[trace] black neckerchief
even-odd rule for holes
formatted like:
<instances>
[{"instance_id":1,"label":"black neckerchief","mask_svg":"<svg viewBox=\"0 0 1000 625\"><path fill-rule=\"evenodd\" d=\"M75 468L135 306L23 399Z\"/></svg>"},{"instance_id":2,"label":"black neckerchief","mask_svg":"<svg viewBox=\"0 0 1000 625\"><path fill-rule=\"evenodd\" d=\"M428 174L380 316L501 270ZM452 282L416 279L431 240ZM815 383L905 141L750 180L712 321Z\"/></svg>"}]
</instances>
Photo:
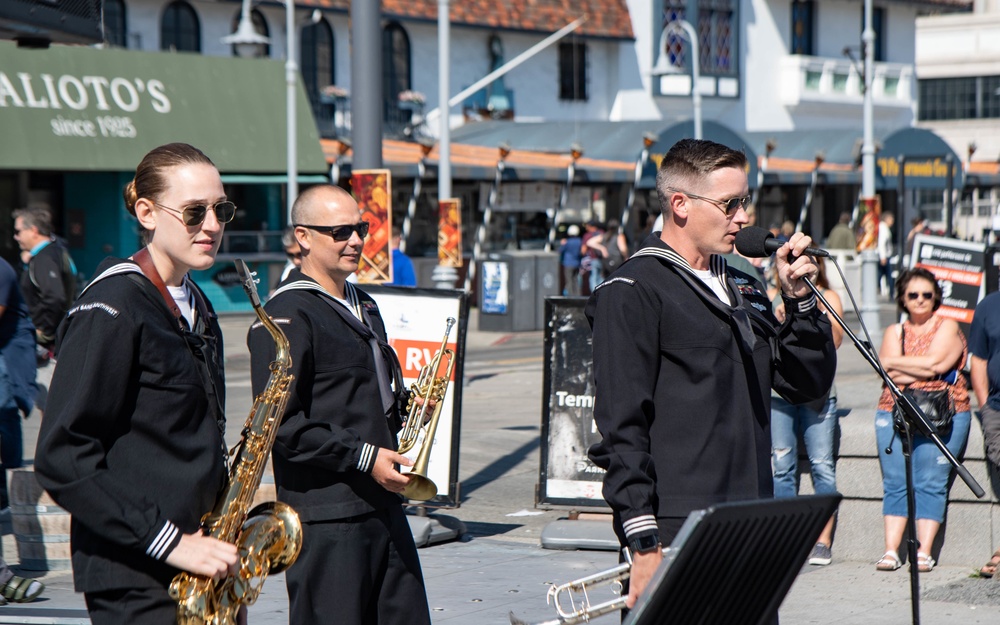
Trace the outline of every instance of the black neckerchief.
<instances>
[{"instance_id":1,"label":"black neckerchief","mask_svg":"<svg viewBox=\"0 0 1000 625\"><path fill-rule=\"evenodd\" d=\"M351 329L369 343L372 349L383 409L386 417L392 417L392 409L397 403L397 393L404 389L401 369L394 351L391 346L375 333L371 319L363 304L359 300L355 287L349 283L345 283L345 290L349 300L361 312L361 320L330 292L312 280L297 280L285 284L276 289L272 295L272 299L282 293L293 290L305 290L314 292L340 316Z\"/></svg>"}]
</instances>

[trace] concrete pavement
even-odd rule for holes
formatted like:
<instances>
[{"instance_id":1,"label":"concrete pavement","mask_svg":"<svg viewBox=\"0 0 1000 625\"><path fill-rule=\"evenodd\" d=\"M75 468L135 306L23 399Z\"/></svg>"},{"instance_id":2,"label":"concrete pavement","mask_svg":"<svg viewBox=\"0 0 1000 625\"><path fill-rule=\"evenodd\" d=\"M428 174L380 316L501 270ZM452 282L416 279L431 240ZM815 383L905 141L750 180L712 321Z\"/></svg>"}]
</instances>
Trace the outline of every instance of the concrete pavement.
<instances>
[{"instance_id":1,"label":"concrete pavement","mask_svg":"<svg viewBox=\"0 0 1000 625\"><path fill-rule=\"evenodd\" d=\"M473 310L467 340L460 463L461 507L435 513L460 519L468 530L460 540L420 549L434 623L453 625L505 625L509 611L532 623L554 618L555 614L544 602L548 584L565 582L615 565L617 555L613 552L544 550L539 547L540 532L550 522L567 516L566 510L539 510L534 508L534 487L538 483L542 371L542 332L506 334L477 331L477 310ZM897 624L912 623L907 568L891 573L876 573L873 563L882 550L863 550L862 555L847 560L849 539L834 545L834 563L827 567L805 567L782 606L782 623ZM1000 580L971 579L970 575L990 553L984 550L979 557L960 562L946 556L932 573L921 575L921 616L925 623L996 623L1000 617ZM31 604L0 607L0 623L88 623L82 597L73 593L70 572L49 572L41 577L48 587L41 599ZM879 387L878 380L851 345L841 347L838 383L842 389L841 408L847 412L842 422L848 437L871 427L871 416ZM243 340L250 317L236 316L223 318L227 350L230 438L235 441L250 404L248 358ZM269 579L257 604L249 609L253 625L287 623L287 601L281 576ZM718 562L719 576L752 576L756 573L753 562ZM26 457L32 457L38 422L37 415L25 423ZM15 568L19 557L9 527L3 535L4 556ZM880 519L864 519L865 531L879 541L881 536ZM843 508L840 523L846 527L852 522ZM983 528L988 543L996 529ZM617 623L612 615L598 622ZM965 486L956 482L952 494ZM958 531L947 538L958 542Z\"/></svg>"}]
</instances>

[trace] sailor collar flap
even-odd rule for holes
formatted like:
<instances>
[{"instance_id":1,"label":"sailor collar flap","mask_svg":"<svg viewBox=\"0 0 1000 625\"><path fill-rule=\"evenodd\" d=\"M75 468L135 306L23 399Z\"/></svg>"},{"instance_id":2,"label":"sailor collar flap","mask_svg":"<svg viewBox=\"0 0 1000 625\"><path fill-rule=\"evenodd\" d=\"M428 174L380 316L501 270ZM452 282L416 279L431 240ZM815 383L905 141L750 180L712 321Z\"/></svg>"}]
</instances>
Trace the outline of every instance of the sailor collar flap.
<instances>
[{"instance_id":1,"label":"sailor collar flap","mask_svg":"<svg viewBox=\"0 0 1000 625\"><path fill-rule=\"evenodd\" d=\"M675 251L664 245L663 248L651 246L642 248L630 257L630 260L640 256L651 256L660 260L672 269L705 303L723 313L733 327L738 337L742 351L747 354L752 353L756 340L751 321L755 320L757 326L766 330L769 335L775 332L758 306L763 305L757 299L766 299L754 285L748 283L742 284L745 279L732 277L727 270L727 263L721 255L713 254L710 258L710 265L714 276L723 281L727 291L733 296L736 304L730 305L722 301L702 280L687 261Z\"/></svg>"}]
</instances>

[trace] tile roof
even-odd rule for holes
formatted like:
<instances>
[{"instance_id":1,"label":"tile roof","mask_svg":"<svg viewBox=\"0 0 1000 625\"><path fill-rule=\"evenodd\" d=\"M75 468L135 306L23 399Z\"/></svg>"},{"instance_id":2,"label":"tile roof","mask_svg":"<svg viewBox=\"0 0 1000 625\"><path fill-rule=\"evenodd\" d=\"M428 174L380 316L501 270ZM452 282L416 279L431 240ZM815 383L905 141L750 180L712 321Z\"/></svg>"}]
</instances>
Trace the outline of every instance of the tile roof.
<instances>
[{"instance_id":1,"label":"tile roof","mask_svg":"<svg viewBox=\"0 0 1000 625\"><path fill-rule=\"evenodd\" d=\"M490 172L496 165L499 154L497 148L455 143L450 144L450 161L453 167L463 167L484 168ZM565 170L571 160L571 155L513 149L505 160L510 167L552 170ZM382 157L386 167L394 166L416 165L421 158L422 150L418 143L386 139L383 142ZM635 168L635 163L593 158L583 156L577 162L578 169L612 172L623 178L630 177ZM339 155L340 144L337 140L321 139L321 145L328 162L334 162ZM439 159L438 147L436 144L427 157L429 162L437 163Z\"/></svg>"},{"instance_id":2,"label":"tile roof","mask_svg":"<svg viewBox=\"0 0 1000 625\"><path fill-rule=\"evenodd\" d=\"M451 0L450 5L451 24L509 30L551 33L556 31L584 15L588 18L577 31L581 35L622 39L634 39L632 24L625 0L474 0ZM438 0L381 0L382 15L386 17L425 21L438 19ZM348 12L352 0L294 0L297 6L322 8Z\"/></svg>"}]
</instances>

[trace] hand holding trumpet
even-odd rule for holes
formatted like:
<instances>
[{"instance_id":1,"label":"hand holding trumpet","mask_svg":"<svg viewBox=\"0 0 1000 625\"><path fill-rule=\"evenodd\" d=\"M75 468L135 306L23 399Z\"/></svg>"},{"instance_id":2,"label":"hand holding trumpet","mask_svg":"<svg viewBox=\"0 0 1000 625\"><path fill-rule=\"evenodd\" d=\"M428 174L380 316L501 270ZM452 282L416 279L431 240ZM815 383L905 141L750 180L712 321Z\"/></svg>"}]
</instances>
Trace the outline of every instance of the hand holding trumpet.
<instances>
[{"instance_id":1,"label":"hand holding trumpet","mask_svg":"<svg viewBox=\"0 0 1000 625\"><path fill-rule=\"evenodd\" d=\"M639 596L645 589L663 558L663 552L659 549L651 551L632 554L632 564L629 581L629 593L625 602L626 608L633 608Z\"/></svg>"}]
</instances>

